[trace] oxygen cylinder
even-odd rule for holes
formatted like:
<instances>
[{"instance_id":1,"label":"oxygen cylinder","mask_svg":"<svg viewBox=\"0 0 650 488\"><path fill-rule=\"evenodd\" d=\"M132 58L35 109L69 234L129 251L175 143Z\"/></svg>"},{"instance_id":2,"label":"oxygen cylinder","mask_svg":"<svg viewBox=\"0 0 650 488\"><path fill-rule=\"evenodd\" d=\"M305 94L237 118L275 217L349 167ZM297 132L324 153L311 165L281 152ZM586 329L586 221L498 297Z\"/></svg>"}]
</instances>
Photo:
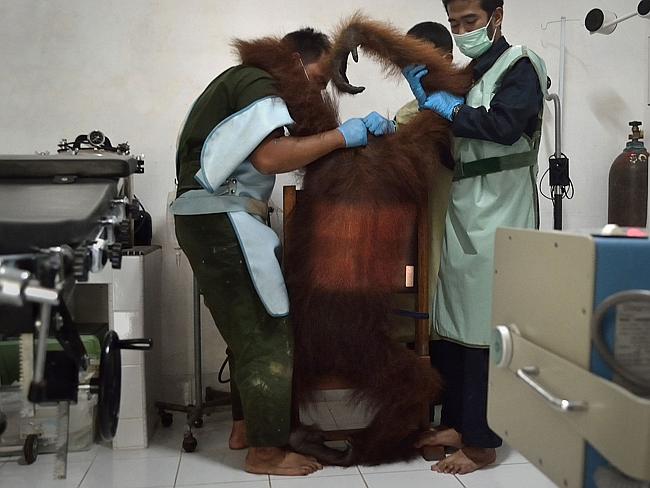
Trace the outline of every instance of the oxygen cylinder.
<instances>
[{"instance_id":1,"label":"oxygen cylinder","mask_svg":"<svg viewBox=\"0 0 650 488\"><path fill-rule=\"evenodd\" d=\"M629 227L646 227L648 208L648 153L642 140L644 135L640 127L643 123L636 121L628 123L632 128L632 132L629 136L630 140L623 151L614 161L610 169L609 176L608 223Z\"/></svg>"}]
</instances>

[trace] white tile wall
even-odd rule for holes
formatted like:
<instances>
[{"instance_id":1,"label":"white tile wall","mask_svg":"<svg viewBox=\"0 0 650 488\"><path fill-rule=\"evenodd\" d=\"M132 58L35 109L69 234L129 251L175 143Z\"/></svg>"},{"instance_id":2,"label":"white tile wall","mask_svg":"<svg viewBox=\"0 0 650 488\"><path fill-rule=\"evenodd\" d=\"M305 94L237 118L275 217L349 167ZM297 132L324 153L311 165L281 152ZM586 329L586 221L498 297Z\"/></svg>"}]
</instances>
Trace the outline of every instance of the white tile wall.
<instances>
[{"instance_id":1,"label":"white tile wall","mask_svg":"<svg viewBox=\"0 0 650 488\"><path fill-rule=\"evenodd\" d=\"M141 337L144 332L144 319L142 311L127 312L119 311L114 311L113 316L114 320L113 329L119 334L120 338L126 338Z\"/></svg>"},{"instance_id":2,"label":"white tile wall","mask_svg":"<svg viewBox=\"0 0 650 488\"><path fill-rule=\"evenodd\" d=\"M145 410L144 374L142 366L122 366L122 391L120 407L120 421L126 419L143 418Z\"/></svg>"},{"instance_id":3,"label":"white tile wall","mask_svg":"<svg viewBox=\"0 0 650 488\"><path fill-rule=\"evenodd\" d=\"M162 254L160 249L142 256L124 256L120 270L112 270L108 265L101 273L92 275L90 283L109 283L108 297L109 315L109 327L115 331L121 339L154 337L154 349L147 352L127 350L122 352L122 387L118 430L112 446L117 449L147 448L149 438L154 426L156 412L153 406L154 402L160 398L159 383L155 373L160 371L160 280L160 262ZM147 376L147 369L151 370Z\"/></svg>"},{"instance_id":4,"label":"white tile wall","mask_svg":"<svg viewBox=\"0 0 650 488\"><path fill-rule=\"evenodd\" d=\"M143 274L144 268L143 262L143 257L137 256L125 256L122 261L122 266L118 273L114 273L113 286L113 311L128 311L137 312L142 310L144 305L143 301L143 288L144 278Z\"/></svg>"},{"instance_id":5,"label":"white tile wall","mask_svg":"<svg viewBox=\"0 0 650 488\"><path fill-rule=\"evenodd\" d=\"M118 429L118 432L113 440L112 444L114 449L124 449L143 448L147 447L148 443L146 436L146 429L143 417L132 419L120 418Z\"/></svg>"},{"instance_id":6,"label":"white tile wall","mask_svg":"<svg viewBox=\"0 0 650 488\"><path fill-rule=\"evenodd\" d=\"M119 335L120 339L139 338L145 337L144 316L142 311L136 312L113 312L113 330ZM141 351L126 350L122 352L122 365L143 365L145 352Z\"/></svg>"}]
</instances>

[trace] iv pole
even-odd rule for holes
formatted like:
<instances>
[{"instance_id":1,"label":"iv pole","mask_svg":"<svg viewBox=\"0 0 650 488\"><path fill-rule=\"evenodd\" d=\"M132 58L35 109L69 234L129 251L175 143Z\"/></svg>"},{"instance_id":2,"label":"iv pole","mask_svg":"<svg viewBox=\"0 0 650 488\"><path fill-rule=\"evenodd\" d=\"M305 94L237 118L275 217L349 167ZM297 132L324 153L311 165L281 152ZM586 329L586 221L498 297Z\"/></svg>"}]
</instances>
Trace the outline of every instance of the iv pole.
<instances>
[{"instance_id":1,"label":"iv pole","mask_svg":"<svg viewBox=\"0 0 650 488\"><path fill-rule=\"evenodd\" d=\"M546 101L552 101L554 105L555 119L555 152L549 159L549 181L551 189L551 198L553 205L553 210L554 230L562 230L563 226L562 220L563 216L563 204L562 200L567 196L567 188L571 186L571 181L569 175L569 159L562 151L563 120L562 115L562 107L564 100L565 63L566 49L566 28L567 18L563 16L559 21L548 22L546 26L542 26L542 30L546 30L551 23L561 23L561 35L559 69L559 79L558 94L550 93L546 96ZM573 21L579 19L568 19Z\"/></svg>"}]
</instances>

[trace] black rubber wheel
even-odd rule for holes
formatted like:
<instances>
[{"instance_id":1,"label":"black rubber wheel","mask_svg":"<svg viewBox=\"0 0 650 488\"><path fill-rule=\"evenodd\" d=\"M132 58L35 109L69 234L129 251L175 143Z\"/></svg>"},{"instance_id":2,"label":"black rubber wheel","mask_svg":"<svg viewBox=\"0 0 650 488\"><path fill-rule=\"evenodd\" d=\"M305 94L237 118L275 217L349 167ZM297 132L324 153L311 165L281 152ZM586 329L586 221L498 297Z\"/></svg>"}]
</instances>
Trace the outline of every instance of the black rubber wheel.
<instances>
[{"instance_id":1,"label":"black rubber wheel","mask_svg":"<svg viewBox=\"0 0 650 488\"><path fill-rule=\"evenodd\" d=\"M38 455L38 450L39 446L38 435L31 434L26 437L23 448L23 455L25 462L29 465L33 464L36 460Z\"/></svg>"},{"instance_id":2,"label":"black rubber wheel","mask_svg":"<svg viewBox=\"0 0 650 488\"><path fill-rule=\"evenodd\" d=\"M160 415L161 423L163 427L170 427L173 423L173 416L171 413L167 412L161 412Z\"/></svg>"},{"instance_id":3,"label":"black rubber wheel","mask_svg":"<svg viewBox=\"0 0 650 488\"><path fill-rule=\"evenodd\" d=\"M104 441L109 441L113 439L117 430L119 418L119 412L121 393L121 353L118 335L113 331L108 331L105 336L102 347L99 378L98 419L100 434Z\"/></svg>"},{"instance_id":4,"label":"black rubber wheel","mask_svg":"<svg viewBox=\"0 0 650 488\"><path fill-rule=\"evenodd\" d=\"M195 451L197 447L198 443L195 437L190 433L185 435L183 441L182 446L184 451L189 453Z\"/></svg>"},{"instance_id":5,"label":"black rubber wheel","mask_svg":"<svg viewBox=\"0 0 650 488\"><path fill-rule=\"evenodd\" d=\"M197 428L199 428L203 427L204 422L203 419L204 418L199 417L193 421L193 426Z\"/></svg>"}]
</instances>

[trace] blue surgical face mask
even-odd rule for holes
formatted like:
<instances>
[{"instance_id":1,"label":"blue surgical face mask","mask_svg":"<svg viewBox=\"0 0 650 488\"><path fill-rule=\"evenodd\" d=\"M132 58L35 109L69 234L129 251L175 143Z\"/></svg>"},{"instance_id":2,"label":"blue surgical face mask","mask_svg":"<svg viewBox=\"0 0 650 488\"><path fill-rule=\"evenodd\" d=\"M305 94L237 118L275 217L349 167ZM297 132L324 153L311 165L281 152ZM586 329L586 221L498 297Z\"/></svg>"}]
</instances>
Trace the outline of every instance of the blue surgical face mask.
<instances>
[{"instance_id":1,"label":"blue surgical face mask","mask_svg":"<svg viewBox=\"0 0 650 488\"><path fill-rule=\"evenodd\" d=\"M491 40L488 35L488 27L493 18L493 14L485 27L476 30L465 34L460 35L454 34L453 36L456 44L461 52L465 55L473 59L476 59L489 50L493 44L496 33L496 29L495 27Z\"/></svg>"}]
</instances>

